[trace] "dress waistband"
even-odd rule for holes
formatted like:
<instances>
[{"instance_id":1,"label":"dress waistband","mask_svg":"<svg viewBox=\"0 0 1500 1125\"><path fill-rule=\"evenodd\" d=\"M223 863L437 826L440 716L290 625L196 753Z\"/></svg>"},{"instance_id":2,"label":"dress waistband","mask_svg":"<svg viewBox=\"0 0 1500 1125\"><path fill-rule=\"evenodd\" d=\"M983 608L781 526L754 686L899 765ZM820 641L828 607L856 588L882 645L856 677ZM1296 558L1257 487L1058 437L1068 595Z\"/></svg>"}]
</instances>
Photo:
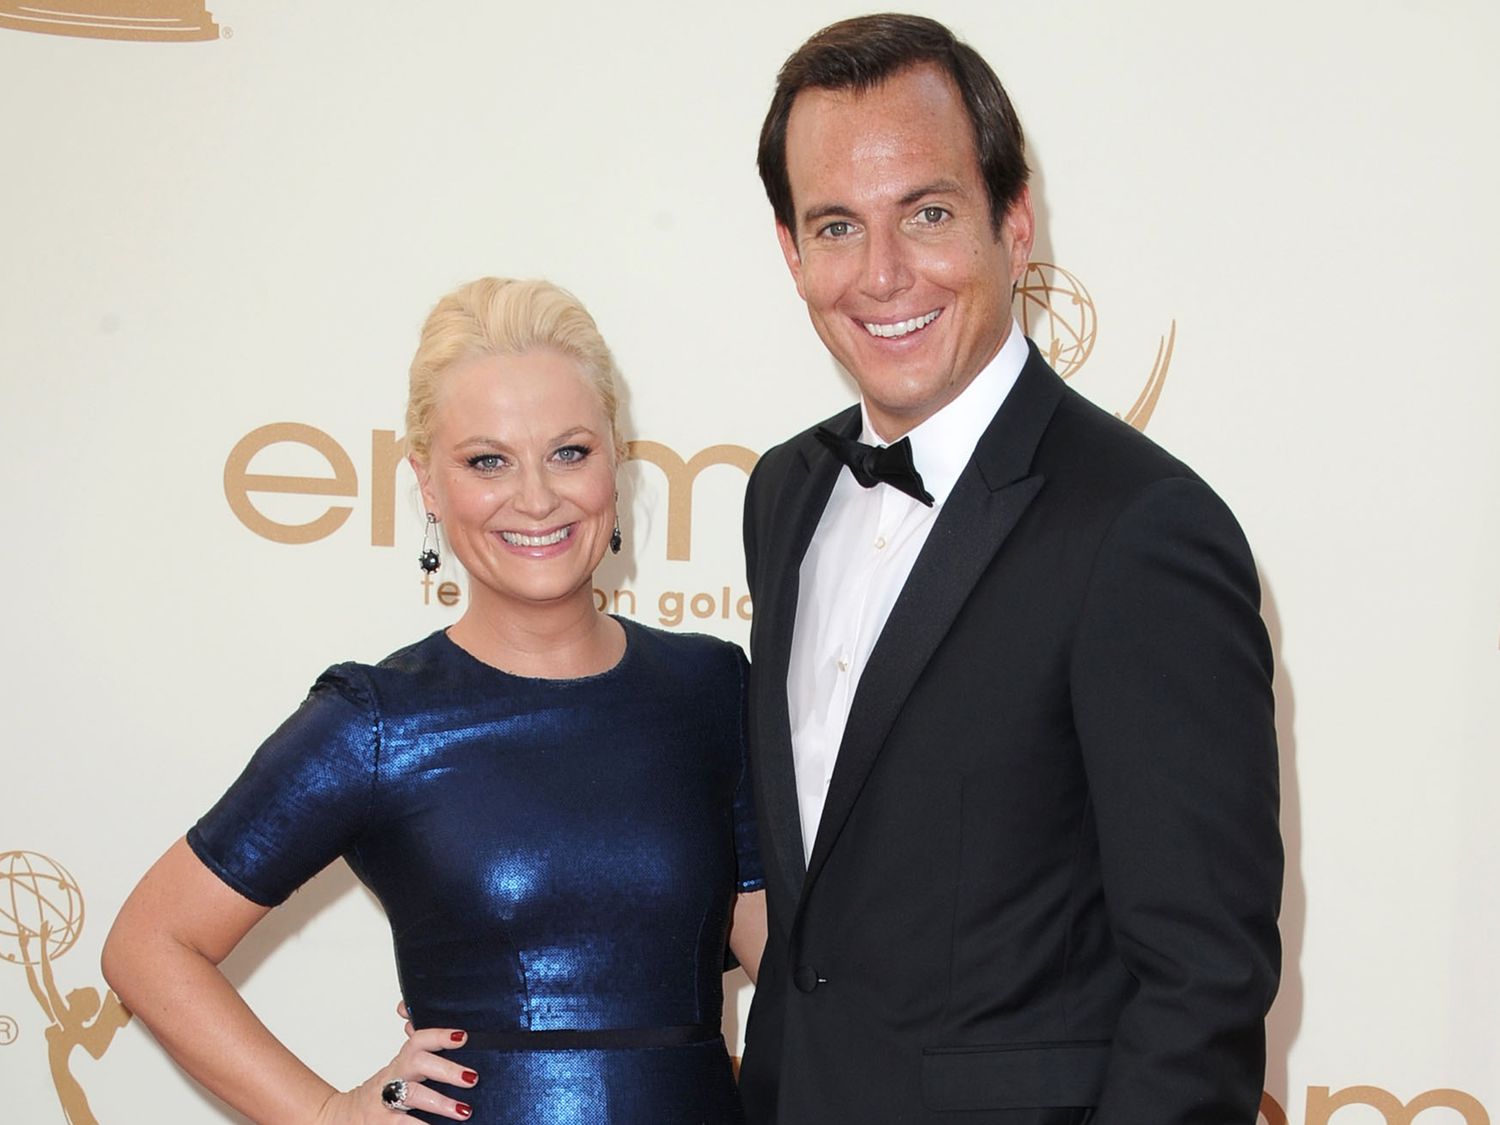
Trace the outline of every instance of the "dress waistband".
<instances>
[{"instance_id":1,"label":"dress waistband","mask_svg":"<svg viewBox=\"0 0 1500 1125\"><path fill-rule=\"evenodd\" d=\"M721 1036L720 1028L712 1023L663 1027L583 1030L563 1029L535 1030L470 1031L463 1047L487 1050L560 1050L607 1049L684 1046L718 1040Z\"/></svg>"}]
</instances>

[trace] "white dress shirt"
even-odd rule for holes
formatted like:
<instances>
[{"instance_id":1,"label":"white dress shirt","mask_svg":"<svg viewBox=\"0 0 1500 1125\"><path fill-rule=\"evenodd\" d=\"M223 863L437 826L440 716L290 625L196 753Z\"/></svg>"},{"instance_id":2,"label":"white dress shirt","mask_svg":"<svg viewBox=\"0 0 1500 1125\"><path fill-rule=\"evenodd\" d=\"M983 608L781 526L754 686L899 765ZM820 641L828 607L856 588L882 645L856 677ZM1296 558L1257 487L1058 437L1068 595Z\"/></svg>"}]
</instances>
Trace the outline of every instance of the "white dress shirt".
<instances>
[{"instance_id":1,"label":"white dress shirt","mask_svg":"<svg viewBox=\"0 0 1500 1125\"><path fill-rule=\"evenodd\" d=\"M1025 339L1015 322L998 354L957 398L909 432L915 466L934 502L930 508L895 488L882 484L863 489L846 467L840 473L802 564L787 689L797 790L805 861L810 856L852 701L867 660L941 510L982 435L1016 381L1029 353ZM874 429L863 401L861 442L880 445L888 444Z\"/></svg>"}]
</instances>

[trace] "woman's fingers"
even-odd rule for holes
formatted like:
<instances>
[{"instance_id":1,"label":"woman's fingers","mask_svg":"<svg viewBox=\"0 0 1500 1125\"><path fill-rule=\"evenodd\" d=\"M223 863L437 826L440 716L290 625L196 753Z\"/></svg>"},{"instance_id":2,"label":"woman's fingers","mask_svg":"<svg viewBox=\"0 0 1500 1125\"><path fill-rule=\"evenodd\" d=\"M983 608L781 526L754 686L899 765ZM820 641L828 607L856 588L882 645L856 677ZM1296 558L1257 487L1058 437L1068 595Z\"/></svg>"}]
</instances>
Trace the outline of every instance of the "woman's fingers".
<instances>
[{"instance_id":1,"label":"woman's fingers","mask_svg":"<svg viewBox=\"0 0 1500 1125\"><path fill-rule=\"evenodd\" d=\"M477 1084L479 1076L475 1071L439 1053L462 1045L467 1039L466 1033L458 1029L442 1028L428 1028L412 1032L407 1041L392 1064L405 1077L436 1081L451 1086L470 1088Z\"/></svg>"},{"instance_id":2,"label":"woman's fingers","mask_svg":"<svg viewBox=\"0 0 1500 1125\"><path fill-rule=\"evenodd\" d=\"M468 1120L473 1110L467 1103L444 1095L426 1085L429 1080L460 1088L474 1087L480 1079L477 1073L457 1062L443 1057L440 1052L462 1046L467 1041L467 1034L460 1029L442 1028L413 1029L408 1021L406 1042L389 1065L351 1094L336 1096L320 1118L320 1122L373 1121L385 1125L397 1125L391 1111L402 1109L415 1110L458 1121ZM349 1103L351 1098L360 1108L341 1109L337 1103ZM405 1015L404 1004L398 1011ZM341 1116L353 1112L355 1117Z\"/></svg>"},{"instance_id":3,"label":"woman's fingers","mask_svg":"<svg viewBox=\"0 0 1500 1125\"><path fill-rule=\"evenodd\" d=\"M390 1063L353 1091L331 1095L320 1109L317 1118L318 1125L398 1125L400 1119L393 1114L402 1110L417 1110L451 1120L467 1121L473 1111L466 1102L446 1096L425 1084L431 1080L462 1089L476 1086L480 1075L456 1061L443 1057L441 1052L462 1046L468 1040L465 1031L448 1028L429 1028L408 1032L409 1037Z\"/></svg>"},{"instance_id":4,"label":"woman's fingers","mask_svg":"<svg viewBox=\"0 0 1500 1125\"><path fill-rule=\"evenodd\" d=\"M454 1120L467 1120L472 1112L471 1107L466 1103L445 1096L418 1081L407 1078L404 1082L404 1096L401 1100L406 1109L415 1109L445 1117ZM382 1096L382 1106L388 1108L396 1108L387 1106Z\"/></svg>"},{"instance_id":5,"label":"woman's fingers","mask_svg":"<svg viewBox=\"0 0 1500 1125\"><path fill-rule=\"evenodd\" d=\"M467 1034L462 1030L447 1028L426 1028L409 1032L407 1040L398 1054L398 1059L416 1052L438 1052L462 1047L467 1040Z\"/></svg>"},{"instance_id":6,"label":"woman's fingers","mask_svg":"<svg viewBox=\"0 0 1500 1125\"><path fill-rule=\"evenodd\" d=\"M415 1033L391 1065L406 1082L404 1102L408 1108L418 1109L456 1120L468 1120L472 1110L466 1102L445 1096L425 1084L431 1080L453 1087L470 1088L477 1084L479 1076L475 1071L433 1052L458 1046L464 1035L450 1029L424 1029Z\"/></svg>"},{"instance_id":7,"label":"woman's fingers","mask_svg":"<svg viewBox=\"0 0 1500 1125\"><path fill-rule=\"evenodd\" d=\"M425 1080L434 1080L448 1085L469 1088L477 1084L479 1077L475 1071L456 1062L428 1052L415 1052L400 1059L396 1065L401 1069L404 1077L415 1077Z\"/></svg>"}]
</instances>

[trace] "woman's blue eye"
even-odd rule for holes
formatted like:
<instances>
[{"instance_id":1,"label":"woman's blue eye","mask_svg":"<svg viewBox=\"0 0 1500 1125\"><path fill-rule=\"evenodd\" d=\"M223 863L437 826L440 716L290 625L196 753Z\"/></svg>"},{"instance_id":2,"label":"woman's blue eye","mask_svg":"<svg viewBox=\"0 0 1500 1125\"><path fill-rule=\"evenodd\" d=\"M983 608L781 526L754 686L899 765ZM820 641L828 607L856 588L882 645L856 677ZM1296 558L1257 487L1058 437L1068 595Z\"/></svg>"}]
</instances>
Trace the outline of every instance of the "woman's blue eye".
<instances>
[{"instance_id":1,"label":"woman's blue eye","mask_svg":"<svg viewBox=\"0 0 1500 1125\"><path fill-rule=\"evenodd\" d=\"M555 454L558 459L568 463L575 463L583 461L589 454L590 450L587 446L579 445L571 445L560 448Z\"/></svg>"},{"instance_id":2,"label":"woman's blue eye","mask_svg":"<svg viewBox=\"0 0 1500 1125\"><path fill-rule=\"evenodd\" d=\"M472 468L486 472L496 471L503 466L503 460L499 455L491 454L480 454L469 458L467 463Z\"/></svg>"}]
</instances>

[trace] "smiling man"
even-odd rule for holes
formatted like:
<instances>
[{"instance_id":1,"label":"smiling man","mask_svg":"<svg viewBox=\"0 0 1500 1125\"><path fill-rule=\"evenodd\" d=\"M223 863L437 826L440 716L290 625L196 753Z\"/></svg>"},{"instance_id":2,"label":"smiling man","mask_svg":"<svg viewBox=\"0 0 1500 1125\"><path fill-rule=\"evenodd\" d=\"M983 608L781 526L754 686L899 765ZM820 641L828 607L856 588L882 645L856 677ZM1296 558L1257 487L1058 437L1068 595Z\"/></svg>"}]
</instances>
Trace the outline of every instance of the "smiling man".
<instances>
[{"instance_id":1,"label":"smiling man","mask_svg":"<svg viewBox=\"0 0 1500 1125\"><path fill-rule=\"evenodd\" d=\"M860 387L861 403L767 452L750 480L744 524L753 598L751 736L772 926L747 1030L741 1095L755 1125L956 1121L971 1125L1254 1125L1265 1064L1263 1020L1277 986L1281 871L1271 661L1251 554L1230 512L1190 469L1068 389L1016 327L1009 306L1035 236L1022 133L1005 91L983 59L933 20L888 14L845 21L814 35L784 65L761 136L759 161L785 258L820 339Z\"/></svg>"}]
</instances>

